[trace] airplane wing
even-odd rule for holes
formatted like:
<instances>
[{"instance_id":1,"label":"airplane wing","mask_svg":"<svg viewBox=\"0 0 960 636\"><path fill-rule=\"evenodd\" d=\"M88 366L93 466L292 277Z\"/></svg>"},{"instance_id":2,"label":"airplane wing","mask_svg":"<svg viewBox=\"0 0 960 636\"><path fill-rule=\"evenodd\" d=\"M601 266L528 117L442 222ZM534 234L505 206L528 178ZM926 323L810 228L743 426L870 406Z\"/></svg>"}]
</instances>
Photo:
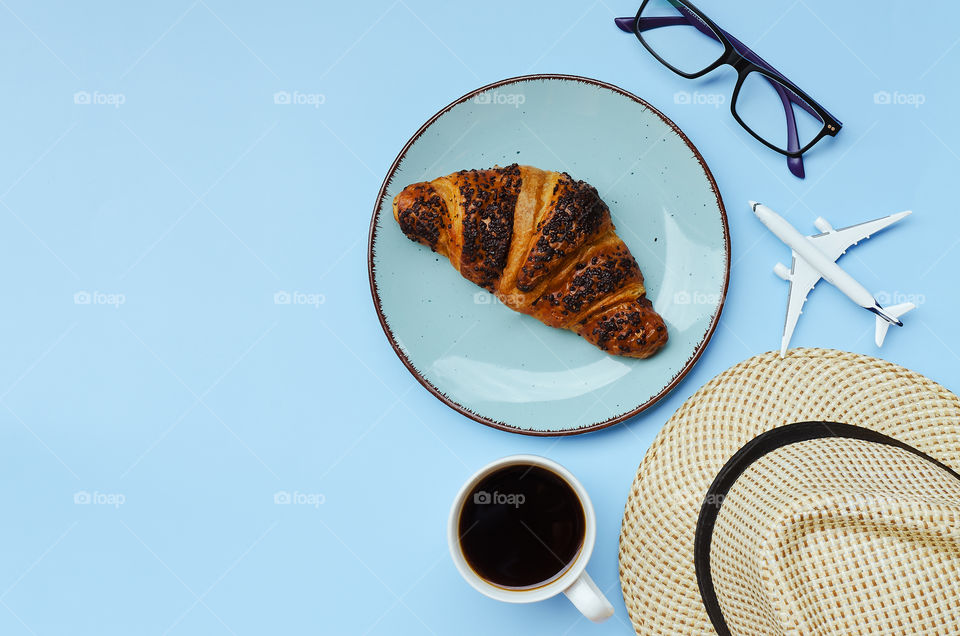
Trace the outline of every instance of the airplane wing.
<instances>
[{"instance_id":1,"label":"airplane wing","mask_svg":"<svg viewBox=\"0 0 960 636\"><path fill-rule=\"evenodd\" d=\"M788 346L805 302L809 293L820 279L820 273L813 268L800 256L793 252L793 259L791 268L786 317L781 344L781 357L785 356Z\"/></svg>"},{"instance_id":2,"label":"airplane wing","mask_svg":"<svg viewBox=\"0 0 960 636\"><path fill-rule=\"evenodd\" d=\"M909 215L911 211L905 211L878 219L839 229L829 231L808 237L826 256L835 261L841 256L852 246Z\"/></svg>"},{"instance_id":3,"label":"airplane wing","mask_svg":"<svg viewBox=\"0 0 960 636\"><path fill-rule=\"evenodd\" d=\"M825 232L807 237L813 244L834 262L852 246L909 215L911 211L906 211L840 229L829 229ZM803 305L809 293L820 279L820 273L794 252L790 275L790 285L787 311L781 345L781 357L785 353L802 310Z\"/></svg>"}]
</instances>

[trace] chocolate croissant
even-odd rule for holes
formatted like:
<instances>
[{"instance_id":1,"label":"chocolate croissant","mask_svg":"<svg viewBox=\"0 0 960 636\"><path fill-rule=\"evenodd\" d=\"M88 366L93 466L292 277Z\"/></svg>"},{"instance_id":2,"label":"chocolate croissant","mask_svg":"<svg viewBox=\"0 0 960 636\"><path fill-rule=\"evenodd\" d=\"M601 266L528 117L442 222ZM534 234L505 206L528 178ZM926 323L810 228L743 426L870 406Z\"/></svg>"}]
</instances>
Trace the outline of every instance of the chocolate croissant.
<instances>
[{"instance_id":1,"label":"chocolate croissant","mask_svg":"<svg viewBox=\"0 0 960 636\"><path fill-rule=\"evenodd\" d=\"M617 235L608 209L595 188L566 174L515 165L484 170L470 170L407 186L393 199L393 214L406 236L447 257L461 275L495 294L505 305L553 327L569 329L610 354L646 359L664 346L669 336L663 320L646 297L641 270L624 242Z\"/></svg>"}]
</instances>

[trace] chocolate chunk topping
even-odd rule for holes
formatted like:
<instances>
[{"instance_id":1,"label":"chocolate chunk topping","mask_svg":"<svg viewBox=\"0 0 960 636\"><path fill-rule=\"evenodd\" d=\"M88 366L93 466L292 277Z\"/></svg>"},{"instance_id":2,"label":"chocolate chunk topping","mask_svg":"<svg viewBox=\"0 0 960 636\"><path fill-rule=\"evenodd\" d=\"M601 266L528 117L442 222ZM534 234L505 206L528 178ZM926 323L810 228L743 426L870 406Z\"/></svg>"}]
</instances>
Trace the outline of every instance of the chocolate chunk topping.
<instances>
[{"instance_id":1,"label":"chocolate chunk topping","mask_svg":"<svg viewBox=\"0 0 960 636\"><path fill-rule=\"evenodd\" d=\"M461 274L470 280L492 291L506 264L513 233L514 212L522 181L518 164L487 170L460 171L456 174L460 183L459 192L463 200L463 245L461 257Z\"/></svg>"},{"instance_id":2,"label":"chocolate chunk topping","mask_svg":"<svg viewBox=\"0 0 960 636\"><path fill-rule=\"evenodd\" d=\"M566 312L575 314L596 301L620 289L626 281L640 278L639 267L627 248L625 246L610 254L602 254L591 259L590 264L580 263L574 266L575 274L565 288L541 297L554 306L562 304Z\"/></svg>"},{"instance_id":3,"label":"chocolate chunk topping","mask_svg":"<svg viewBox=\"0 0 960 636\"><path fill-rule=\"evenodd\" d=\"M441 228L450 226L447 214L447 207L444 201L429 183L419 183L408 186L397 197L398 222L405 235L412 240L425 244L435 251L439 239Z\"/></svg>"},{"instance_id":4,"label":"chocolate chunk topping","mask_svg":"<svg viewBox=\"0 0 960 636\"><path fill-rule=\"evenodd\" d=\"M636 301L637 309L616 311L599 319L593 329L592 334L596 339L597 346L609 351L613 344L621 352L630 351L633 347L646 345L648 336L643 319L646 309L652 308L652 303L645 297L641 297Z\"/></svg>"},{"instance_id":5,"label":"chocolate chunk topping","mask_svg":"<svg viewBox=\"0 0 960 636\"><path fill-rule=\"evenodd\" d=\"M555 206L537 225L536 232L540 235L530 252L519 274L517 285L521 291L531 291L549 272L550 266L558 262L584 244L597 232L609 210L594 187L582 181L575 181L567 174L563 172L553 191Z\"/></svg>"}]
</instances>

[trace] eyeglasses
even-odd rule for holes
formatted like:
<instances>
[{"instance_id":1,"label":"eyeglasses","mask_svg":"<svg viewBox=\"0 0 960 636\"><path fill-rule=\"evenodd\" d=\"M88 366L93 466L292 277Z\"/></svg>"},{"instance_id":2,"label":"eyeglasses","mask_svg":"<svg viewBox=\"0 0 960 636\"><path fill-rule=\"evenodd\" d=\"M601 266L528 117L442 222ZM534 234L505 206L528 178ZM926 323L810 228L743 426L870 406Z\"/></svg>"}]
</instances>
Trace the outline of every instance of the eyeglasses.
<instances>
[{"instance_id":1,"label":"eyeglasses","mask_svg":"<svg viewBox=\"0 0 960 636\"><path fill-rule=\"evenodd\" d=\"M723 65L730 65L737 71L738 77L731 101L731 111L734 117L751 135L770 148L787 156L788 167L795 176L804 178L804 169L801 155L826 136L836 136L843 124L797 86L736 38L721 28L687 0L645 0L634 18L616 18L616 24L622 31L634 33L643 46L658 60L676 73L688 79L697 78Z\"/></svg>"}]
</instances>

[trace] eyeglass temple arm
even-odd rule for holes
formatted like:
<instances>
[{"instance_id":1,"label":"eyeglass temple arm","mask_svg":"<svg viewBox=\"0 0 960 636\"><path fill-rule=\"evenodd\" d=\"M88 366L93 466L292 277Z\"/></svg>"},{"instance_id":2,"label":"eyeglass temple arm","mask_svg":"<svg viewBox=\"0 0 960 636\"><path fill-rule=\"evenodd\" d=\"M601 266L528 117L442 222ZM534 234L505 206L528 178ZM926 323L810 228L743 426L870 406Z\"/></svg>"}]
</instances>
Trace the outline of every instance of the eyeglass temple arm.
<instances>
[{"instance_id":1,"label":"eyeglass temple arm","mask_svg":"<svg viewBox=\"0 0 960 636\"><path fill-rule=\"evenodd\" d=\"M689 17L679 16L661 16L640 18L639 26L641 31L668 26L688 25L693 26L712 39L719 41L719 39L710 27L703 23L696 14L689 12ZM721 28L722 32L743 57L785 81L790 82L788 78L778 71L739 40ZM772 82L775 88L782 89L787 92L791 102L795 103L815 117L819 117L815 110L800 97L786 87L781 87ZM615 23L621 30L632 33L636 17L632 18L616 18ZM679 6L678 10L687 11L685 7Z\"/></svg>"},{"instance_id":2,"label":"eyeglass temple arm","mask_svg":"<svg viewBox=\"0 0 960 636\"><path fill-rule=\"evenodd\" d=\"M778 82L774 82L765 77L776 91L781 100L785 112L787 132L787 152L796 152L800 150L798 130L795 114L792 107L791 102L796 104L818 120L820 115L803 99L793 91ZM734 36L721 29L723 33L737 50L747 59L784 80L790 82L786 77ZM788 170L798 178L805 178L805 173L802 156L787 156Z\"/></svg>"},{"instance_id":3,"label":"eyeglass temple arm","mask_svg":"<svg viewBox=\"0 0 960 636\"><path fill-rule=\"evenodd\" d=\"M765 77L777 93L781 100L786 118L787 136L787 152L796 152L800 150L798 130L795 114L790 102L795 103L815 118L820 119L819 114L803 99L788 87ZM723 34L739 52L745 58L771 73L790 83L790 80L734 36L721 29ZM802 156L787 156L788 170L798 178L805 178L805 173Z\"/></svg>"},{"instance_id":4,"label":"eyeglass temple arm","mask_svg":"<svg viewBox=\"0 0 960 636\"><path fill-rule=\"evenodd\" d=\"M786 117L787 131L787 150L790 152L796 152L800 150L797 126L793 109L790 105L788 97L782 88L777 87L779 95L783 104ZM805 177L805 171L802 156L786 156L788 168L792 174L801 179Z\"/></svg>"},{"instance_id":5,"label":"eyeglass temple arm","mask_svg":"<svg viewBox=\"0 0 960 636\"><path fill-rule=\"evenodd\" d=\"M790 102L795 103L815 117L820 117L804 100L784 86L765 77L780 97L785 113L787 129L787 150L794 153L800 149L796 120ZM680 16L658 16L639 19L638 28L642 31L665 26L691 25L712 39L719 41L719 39L710 27L705 24L700 18L680 5L677 10L689 14L688 17ZM727 37L742 56L771 73L789 82L787 78L731 34L721 29L723 35ZM787 157L788 169L799 178L803 178L805 174L802 157ZM632 32L636 18L616 18L615 23L621 30Z\"/></svg>"},{"instance_id":6,"label":"eyeglass temple arm","mask_svg":"<svg viewBox=\"0 0 960 636\"><path fill-rule=\"evenodd\" d=\"M772 74L789 83L793 82L758 55L738 39L727 32L723 31L724 34L744 57L761 67ZM796 104L813 116L819 119L820 115L807 103L808 102L789 88L790 87L783 86L784 89L790 97L790 101ZM836 119L831 114L827 113L831 118Z\"/></svg>"}]
</instances>

